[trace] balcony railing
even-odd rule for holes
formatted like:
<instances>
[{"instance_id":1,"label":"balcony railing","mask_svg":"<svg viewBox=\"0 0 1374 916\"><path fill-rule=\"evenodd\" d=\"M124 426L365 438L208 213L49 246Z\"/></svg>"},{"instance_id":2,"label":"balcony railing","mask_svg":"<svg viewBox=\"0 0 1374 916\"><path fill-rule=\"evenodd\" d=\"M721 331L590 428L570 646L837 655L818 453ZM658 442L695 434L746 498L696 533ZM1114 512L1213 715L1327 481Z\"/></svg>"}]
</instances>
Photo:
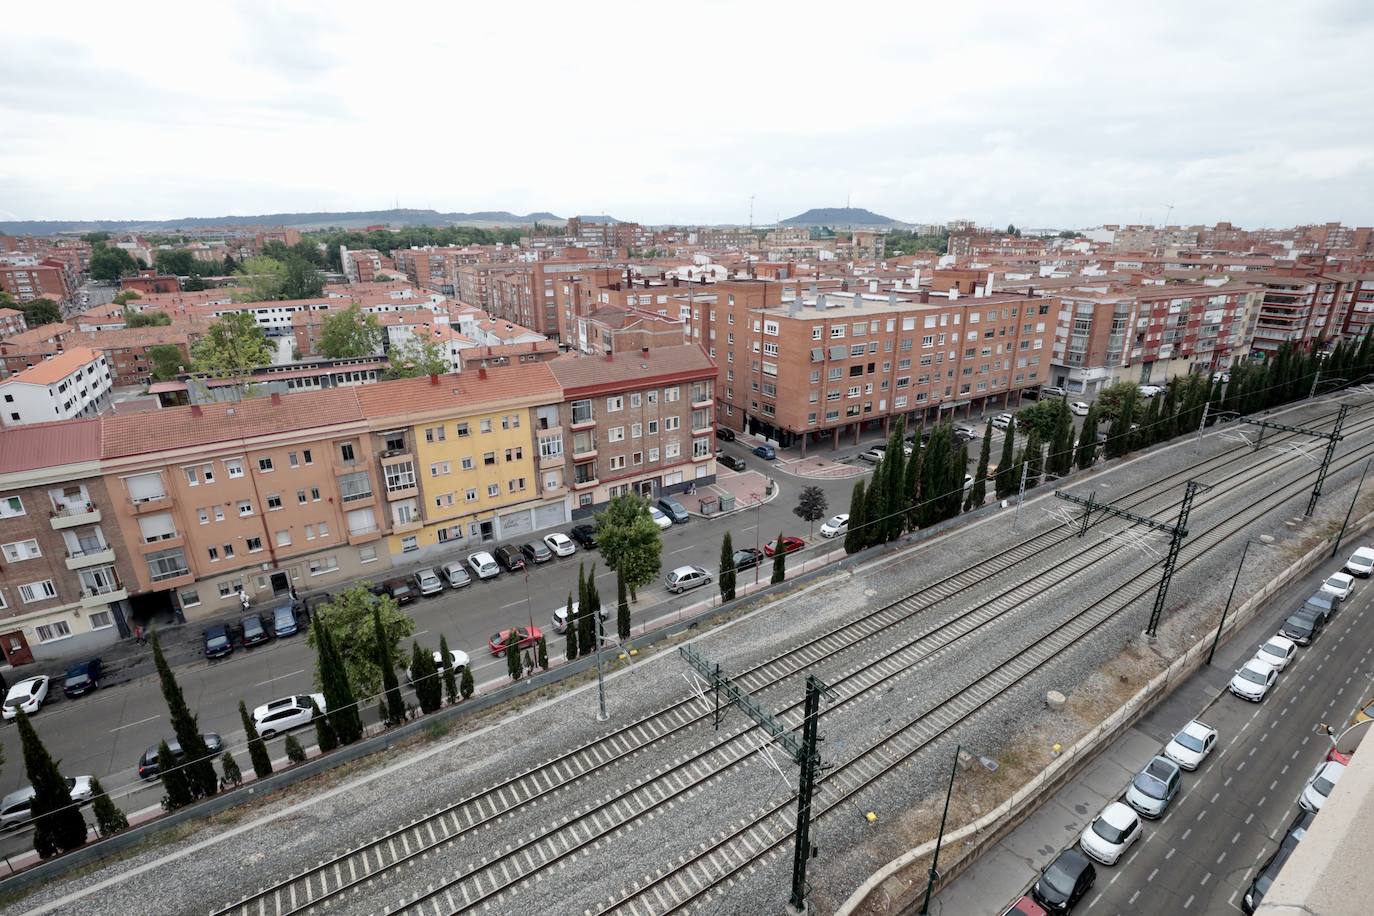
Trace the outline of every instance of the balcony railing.
<instances>
[{"instance_id":1,"label":"balcony railing","mask_svg":"<svg viewBox=\"0 0 1374 916\"><path fill-rule=\"evenodd\" d=\"M375 523L372 524L349 528L349 536L360 536L372 533L379 530L379 526Z\"/></svg>"},{"instance_id":2,"label":"balcony railing","mask_svg":"<svg viewBox=\"0 0 1374 916\"><path fill-rule=\"evenodd\" d=\"M87 501L78 502L54 504L54 508L51 513L51 517L60 518L86 514L96 511L94 504Z\"/></svg>"},{"instance_id":3,"label":"balcony railing","mask_svg":"<svg viewBox=\"0 0 1374 916\"><path fill-rule=\"evenodd\" d=\"M104 543L87 545L75 550L68 550L66 554L68 558L76 559L104 552L110 549L109 545Z\"/></svg>"},{"instance_id":4,"label":"balcony railing","mask_svg":"<svg viewBox=\"0 0 1374 916\"><path fill-rule=\"evenodd\" d=\"M183 576L190 575L189 567L182 567L182 568L151 573L150 580L154 582L158 582Z\"/></svg>"}]
</instances>

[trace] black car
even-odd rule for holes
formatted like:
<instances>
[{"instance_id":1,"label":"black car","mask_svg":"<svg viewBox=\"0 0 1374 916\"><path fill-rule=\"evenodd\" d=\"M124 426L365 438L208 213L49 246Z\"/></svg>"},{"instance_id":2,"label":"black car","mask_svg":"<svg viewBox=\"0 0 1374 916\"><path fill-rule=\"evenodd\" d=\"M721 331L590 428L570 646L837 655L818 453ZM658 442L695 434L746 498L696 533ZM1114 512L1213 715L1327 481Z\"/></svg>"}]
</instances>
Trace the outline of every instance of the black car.
<instances>
[{"instance_id":1,"label":"black car","mask_svg":"<svg viewBox=\"0 0 1374 916\"><path fill-rule=\"evenodd\" d=\"M764 560L764 554L759 550L755 548L744 548L734 552L733 557L734 567L736 571L745 570L759 565Z\"/></svg>"},{"instance_id":2,"label":"black car","mask_svg":"<svg viewBox=\"0 0 1374 916\"><path fill-rule=\"evenodd\" d=\"M514 572L525 568L525 557L518 548L506 545L499 547L493 552L498 563L508 572Z\"/></svg>"},{"instance_id":3,"label":"black car","mask_svg":"<svg viewBox=\"0 0 1374 916\"><path fill-rule=\"evenodd\" d=\"M261 615L254 614L245 617L240 621L241 643L244 648L255 646L268 641L272 636L265 626Z\"/></svg>"},{"instance_id":4,"label":"black car","mask_svg":"<svg viewBox=\"0 0 1374 916\"><path fill-rule=\"evenodd\" d=\"M1319 610L1304 608L1296 611L1288 617L1280 627L1279 635L1286 637L1301 645L1309 645L1320 632L1325 622L1325 618Z\"/></svg>"},{"instance_id":5,"label":"black car","mask_svg":"<svg viewBox=\"0 0 1374 916\"><path fill-rule=\"evenodd\" d=\"M98 689L100 680L103 672L102 660L97 657L71 666L66 673L63 685L63 691L70 698L78 697Z\"/></svg>"},{"instance_id":6,"label":"black car","mask_svg":"<svg viewBox=\"0 0 1374 916\"><path fill-rule=\"evenodd\" d=\"M736 435L734 431L728 427L718 426L716 429L716 438L720 441L736 441Z\"/></svg>"},{"instance_id":7,"label":"black car","mask_svg":"<svg viewBox=\"0 0 1374 916\"><path fill-rule=\"evenodd\" d=\"M159 745L155 744L148 748L140 759L138 766L138 774L140 779L148 780L157 777L160 771L158 759ZM216 757L222 750L222 740L218 734L208 733L201 736L206 745L210 757ZM184 762L186 755L175 738L167 739L168 748L178 763Z\"/></svg>"},{"instance_id":8,"label":"black car","mask_svg":"<svg viewBox=\"0 0 1374 916\"><path fill-rule=\"evenodd\" d=\"M574 526L569 533L570 537L581 546L586 549L595 549L597 545L596 538L596 525L583 524Z\"/></svg>"},{"instance_id":9,"label":"black car","mask_svg":"<svg viewBox=\"0 0 1374 916\"><path fill-rule=\"evenodd\" d=\"M726 454L722 454L718 459L719 463L735 471L740 472L744 471L746 467L746 463L743 459Z\"/></svg>"},{"instance_id":10,"label":"black car","mask_svg":"<svg viewBox=\"0 0 1374 916\"><path fill-rule=\"evenodd\" d=\"M1094 867L1087 857L1075 848L1070 848L1063 851L1045 870L1032 888L1031 894L1036 901L1050 913L1067 914L1094 884L1096 875Z\"/></svg>"},{"instance_id":11,"label":"black car","mask_svg":"<svg viewBox=\"0 0 1374 916\"><path fill-rule=\"evenodd\" d=\"M383 582L383 589L398 605L410 603L416 600L416 592L405 579L394 579Z\"/></svg>"},{"instance_id":12,"label":"black car","mask_svg":"<svg viewBox=\"0 0 1374 916\"><path fill-rule=\"evenodd\" d=\"M1263 898L1284 865L1306 833L1308 827L1317 814L1303 810L1291 825L1276 851L1260 866L1242 899L1242 911L1248 914L1253 914L1262 902Z\"/></svg>"},{"instance_id":13,"label":"black car","mask_svg":"<svg viewBox=\"0 0 1374 916\"><path fill-rule=\"evenodd\" d=\"M549 561L553 559L553 553L542 540L524 543L520 545L520 549L525 558L534 563L541 564Z\"/></svg>"},{"instance_id":14,"label":"black car","mask_svg":"<svg viewBox=\"0 0 1374 916\"><path fill-rule=\"evenodd\" d=\"M279 638L296 634L299 630L300 624L293 601L286 601L273 608L271 614L271 625L274 635Z\"/></svg>"},{"instance_id":15,"label":"black car","mask_svg":"<svg viewBox=\"0 0 1374 916\"><path fill-rule=\"evenodd\" d=\"M233 650L233 642L228 627L222 624L216 624L206 629L203 633L204 642L203 647L205 658L221 658L230 655Z\"/></svg>"}]
</instances>

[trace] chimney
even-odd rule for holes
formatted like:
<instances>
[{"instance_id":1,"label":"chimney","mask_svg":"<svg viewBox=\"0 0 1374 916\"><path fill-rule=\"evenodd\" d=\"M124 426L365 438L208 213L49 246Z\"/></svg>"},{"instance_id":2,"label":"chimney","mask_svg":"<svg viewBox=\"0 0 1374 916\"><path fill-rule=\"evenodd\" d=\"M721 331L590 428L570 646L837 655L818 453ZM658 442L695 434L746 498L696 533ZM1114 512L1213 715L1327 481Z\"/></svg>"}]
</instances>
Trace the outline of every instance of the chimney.
<instances>
[{"instance_id":1,"label":"chimney","mask_svg":"<svg viewBox=\"0 0 1374 916\"><path fill-rule=\"evenodd\" d=\"M823 310L827 308L827 296L824 294L819 294L816 299L816 308L819 310Z\"/></svg>"},{"instance_id":2,"label":"chimney","mask_svg":"<svg viewBox=\"0 0 1374 916\"><path fill-rule=\"evenodd\" d=\"M277 392L273 392L270 398L272 406L280 406L281 402L281 395Z\"/></svg>"},{"instance_id":3,"label":"chimney","mask_svg":"<svg viewBox=\"0 0 1374 916\"><path fill-rule=\"evenodd\" d=\"M924 290L924 289L919 292L919 301L922 303L929 303L930 299L930 295L928 290Z\"/></svg>"},{"instance_id":4,"label":"chimney","mask_svg":"<svg viewBox=\"0 0 1374 916\"><path fill-rule=\"evenodd\" d=\"M641 348L641 354L647 356L650 351L649 347L646 346Z\"/></svg>"},{"instance_id":5,"label":"chimney","mask_svg":"<svg viewBox=\"0 0 1374 916\"><path fill-rule=\"evenodd\" d=\"M913 269L912 287L919 287L921 283L921 269L918 267Z\"/></svg>"},{"instance_id":6,"label":"chimney","mask_svg":"<svg viewBox=\"0 0 1374 916\"><path fill-rule=\"evenodd\" d=\"M896 290L894 289L889 291L888 298L888 304L895 307L898 303L898 298Z\"/></svg>"},{"instance_id":7,"label":"chimney","mask_svg":"<svg viewBox=\"0 0 1374 916\"><path fill-rule=\"evenodd\" d=\"M430 373L429 376L430 384L433 386L437 386L439 383L439 378L438 374L434 373Z\"/></svg>"},{"instance_id":8,"label":"chimney","mask_svg":"<svg viewBox=\"0 0 1374 916\"><path fill-rule=\"evenodd\" d=\"M1028 286L1026 289L1026 294L1027 298L1033 297L1035 292L1034 286Z\"/></svg>"},{"instance_id":9,"label":"chimney","mask_svg":"<svg viewBox=\"0 0 1374 916\"><path fill-rule=\"evenodd\" d=\"M487 377L487 373L485 363L478 367L480 368L478 374L480 379L485 380Z\"/></svg>"},{"instance_id":10,"label":"chimney","mask_svg":"<svg viewBox=\"0 0 1374 916\"><path fill-rule=\"evenodd\" d=\"M194 417L199 418L203 416L203 410L199 404L191 404L191 415Z\"/></svg>"},{"instance_id":11,"label":"chimney","mask_svg":"<svg viewBox=\"0 0 1374 916\"><path fill-rule=\"evenodd\" d=\"M991 296L994 291L994 286L995 272L989 271L985 291L986 295Z\"/></svg>"},{"instance_id":12,"label":"chimney","mask_svg":"<svg viewBox=\"0 0 1374 916\"><path fill-rule=\"evenodd\" d=\"M949 301L956 301L959 297L959 291L957 283L950 287L948 294Z\"/></svg>"},{"instance_id":13,"label":"chimney","mask_svg":"<svg viewBox=\"0 0 1374 916\"><path fill-rule=\"evenodd\" d=\"M878 292L879 284L878 280L874 279L871 279L868 284L869 292L875 294Z\"/></svg>"}]
</instances>

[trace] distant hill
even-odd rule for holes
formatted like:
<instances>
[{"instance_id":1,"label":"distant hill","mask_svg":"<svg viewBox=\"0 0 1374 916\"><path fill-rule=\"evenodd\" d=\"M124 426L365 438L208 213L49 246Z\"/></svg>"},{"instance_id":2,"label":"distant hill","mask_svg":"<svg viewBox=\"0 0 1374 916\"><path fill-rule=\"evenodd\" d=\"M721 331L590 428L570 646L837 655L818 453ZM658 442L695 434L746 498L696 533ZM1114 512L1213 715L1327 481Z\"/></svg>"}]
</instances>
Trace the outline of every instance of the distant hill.
<instances>
[{"instance_id":1,"label":"distant hill","mask_svg":"<svg viewBox=\"0 0 1374 916\"><path fill-rule=\"evenodd\" d=\"M433 226L464 225L488 227L512 227L536 223L563 224L564 219L546 211L535 212L522 216L505 211L453 212L447 213L426 209L392 209L367 211L275 213L247 216L191 217L166 220L62 220L0 221L0 233L16 235L48 235L65 232L109 231L114 232L140 231L169 233L181 229L204 229L222 227L281 226L305 229L329 227L354 228L376 224L399 226Z\"/></svg>"},{"instance_id":2,"label":"distant hill","mask_svg":"<svg viewBox=\"0 0 1374 916\"><path fill-rule=\"evenodd\" d=\"M578 215L576 218L580 220L583 224L618 224L623 221L606 215Z\"/></svg>"},{"instance_id":3,"label":"distant hill","mask_svg":"<svg viewBox=\"0 0 1374 916\"><path fill-rule=\"evenodd\" d=\"M814 208L796 216L781 221L780 225L791 226L867 227L888 228L906 226L903 222L860 208L845 207L843 208Z\"/></svg>"}]
</instances>

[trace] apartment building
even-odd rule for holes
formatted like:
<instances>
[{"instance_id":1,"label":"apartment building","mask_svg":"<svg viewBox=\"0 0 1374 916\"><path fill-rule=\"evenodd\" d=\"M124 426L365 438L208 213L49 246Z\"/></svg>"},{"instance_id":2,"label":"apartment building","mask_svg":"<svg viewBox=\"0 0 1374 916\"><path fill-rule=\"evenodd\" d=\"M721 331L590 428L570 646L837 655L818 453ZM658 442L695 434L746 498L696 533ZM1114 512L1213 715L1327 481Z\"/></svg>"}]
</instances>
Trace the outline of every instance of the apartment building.
<instances>
[{"instance_id":1,"label":"apartment building","mask_svg":"<svg viewBox=\"0 0 1374 916\"><path fill-rule=\"evenodd\" d=\"M189 344L208 328L208 322L180 322L167 326L132 328L118 327L97 331L74 331L70 324L53 324L30 330L0 341L0 379L39 365L71 349L85 347L104 355L114 386L145 384L150 380L152 366L148 352L155 346L168 345L176 347L189 367Z\"/></svg>"},{"instance_id":2,"label":"apartment building","mask_svg":"<svg viewBox=\"0 0 1374 916\"><path fill-rule=\"evenodd\" d=\"M677 346L597 356L567 354L546 364L562 386L561 426L566 432L568 484L572 494L572 517L587 517L616 497L630 491L653 497L715 480L714 404L716 368L705 351L695 343ZM549 450L541 438L541 457Z\"/></svg>"},{"instance_id":3,"label":"apartment building","mask_svg":"<svg viewBox=\"0 0 1374 916\"><path fill-rule=\"evenodd\" d=\"M27 330L27 323L23 312L12 308L0 308L0 340L22 333Z\"/></svg>"},{"instance_id":4,"label":"apartment building","mask_svg":"<svg viewBox=\"0 0 1374 916\"><path fill-rule=\"evenodd\" d=\"M0 425L8 427L88 416L99 414L109 406L113 381L105 355L85 347L74 347L0 381Z\"/></svg>"},{"instance_id":5,"label":"apartment building","mask_svg":"<svg viewBox=\"0 0 1374 916\"><path fill-rule=\"evenodd\" d=\"M477 247L430 247L400 248L393 250L392 255L396 269L404 273L411 282L424 289L440 291L447 296L456 296L472 304L480 304L477 300L465 298L460 289L460 268L465 265L472 265L490 262L491 256L487 250Z\"/></svg>"},{"instance_id":6,"label":"apartment building","mask_svg":"<svg viewBox=\"0 0 1374 916\"><path fill-rule=\"evenodd\" d=\"M1341 273L1331 275L1341 283L1339 298L1335 312L1339 317L1339 330L1333 332L1350 339L1357 339L1374 330L1374 273Z\"/></svg>"},{"instance_id":7,"label":"apartment building","mask_svg":"<svg viewBox=\"0 0 1374 916\"><path fill-rule=\"evenodd\" d=\"M1247 271L1245 281L1260 285L1264 290L1255 325L1252 350L1265 357L1273 356L1286 342L1306 349L1316 339L1338 331L1342 317L1337 313L1340 282L1332 277L1310 273L1306 275L1289 275L1274 273L1253 274Z\"/></svg>"},{"instance_id":8,"label":"apartment building","mask_svg":"<svg viewBox=\"0 0 1374 916\"><path fill-rule=\"evenodd\" d=\"M67 267L64 263L32 255L12 254L0 256L0 291L7 293L17 302L23 303L42 298L61 303L70 299L73 289Z\"/></svg>"},{"instance_id":9,"label":"apartment building","mask_svg":"<svg viewBox=\"0 0 1374 916\"><path fill-rule=\"evenodd\" d=\"M0 434L0 651L11 666L86 651L94 652L129 633L127 582L132 580L132 559L115 530L107 537L113 518L113 503L100 472L101 421L90 419L17 428Z\"/></svg>"},{"instance_id":10,"label":"apartment building","mask_svg":"<svg viewBox=\"0 0 1374 916\"><path fill-rule=\"evenodd\" d=\"M391 259L374 249L351 250L340 244L340 254L342 270L349 282L354 284L375 282L383 271L394 269L394 264Z\"/></svg>"}]
</instances>

